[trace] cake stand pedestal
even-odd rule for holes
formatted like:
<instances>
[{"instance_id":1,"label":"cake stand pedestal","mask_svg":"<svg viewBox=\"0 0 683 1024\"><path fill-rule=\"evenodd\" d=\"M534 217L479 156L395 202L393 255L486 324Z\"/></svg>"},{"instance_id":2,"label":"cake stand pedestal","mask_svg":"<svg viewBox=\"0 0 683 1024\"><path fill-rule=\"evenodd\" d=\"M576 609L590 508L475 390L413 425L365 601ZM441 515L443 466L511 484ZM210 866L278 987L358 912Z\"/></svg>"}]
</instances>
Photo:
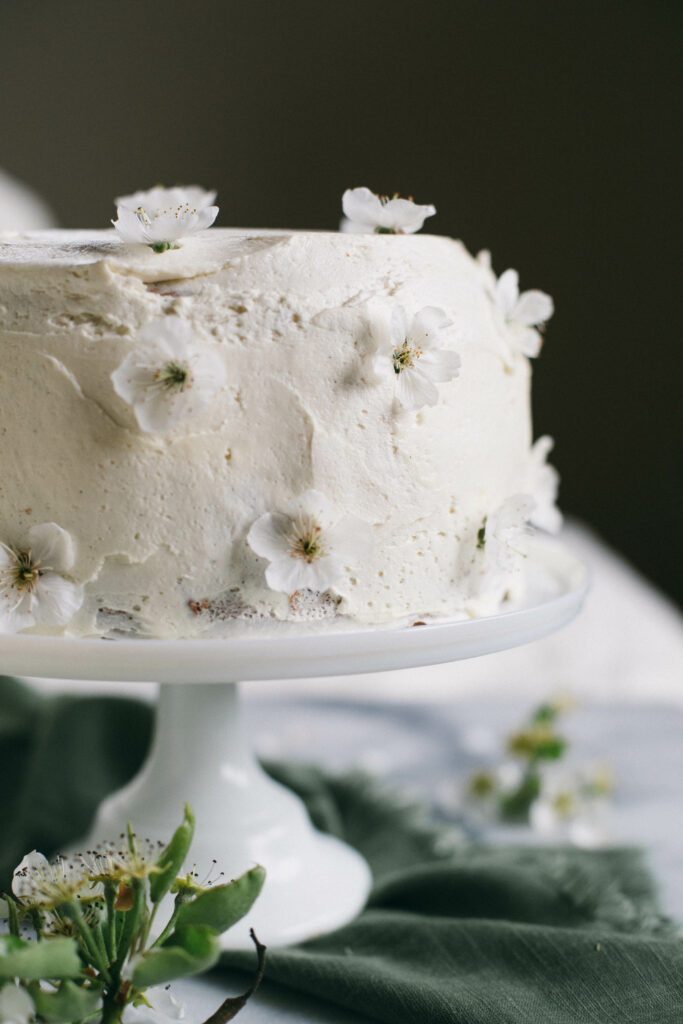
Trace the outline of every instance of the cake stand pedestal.
<instances>
[{"instance_id":1,"label":"cake stand pedestal","mask_svg":"<svg viewBox=\"0 0 683 1024\"><path fill-rule=\"evenodd\" d=\"M231 680L302 678L365 673L443 663L495 652L540 638L567 623L579 610L588 585L585 567L563 548L536 540L527 561L528 596L524 607L494 616L411 628L249 637L217 640L84 640L22 635L0 638L0 663L4 672L52 678L161 682L155 737L145 766L127 787L103 801L90 834L79 845L80 850L119 835L129 820L138 834L167 841L180 819L184 802L192 804L198 825L191 855L198 871L235 877L258 862L268 870L264 890L247 918L224 935L224 948L250 948L248 929L253 926L261 941L273 946L298 942L348 923L364 905L372 880L364 858L346 844L313 828L301 799L263 773L244 735L236 685Z\"/></svg>"}]
</instances>

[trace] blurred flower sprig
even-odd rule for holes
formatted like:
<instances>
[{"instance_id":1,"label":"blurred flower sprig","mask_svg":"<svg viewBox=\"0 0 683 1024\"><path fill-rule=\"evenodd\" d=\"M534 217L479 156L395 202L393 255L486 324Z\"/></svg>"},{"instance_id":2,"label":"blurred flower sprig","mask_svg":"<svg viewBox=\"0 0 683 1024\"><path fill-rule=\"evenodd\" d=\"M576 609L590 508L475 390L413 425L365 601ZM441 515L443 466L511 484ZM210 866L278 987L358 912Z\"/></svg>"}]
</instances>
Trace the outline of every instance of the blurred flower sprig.
<instances>
[{"instance_id":1,"label":"blurred flower sprig","mask_svg":"<svg viewBox=\"0 0 683 1024\"><path fill-rule=\"evenodd\" d=\"M200 880L194 871L180 875L194 836L194 815L187 805L183 819L167 846L138 838L129 826L117 842L104 844L91 851L50 862L36 850L26 856L13 874L12 891L0 901L9 932L0 936L0 1023L25 1024L33 1020L67 1024L159 1024L183 1018L183 1010L167 990L169 982L204 971L215 964L220 954L219 936L247 914L262 889L266 872L258 864L233 881ZM217 1024L233 1019L259 984L265 967L265 948L251 931L259 962L254 983L244 995L229 998L209 1020ZM161 928L156 917L167 897L173 902L170 917Z\"/></svg>"},{"instance_id":2,"label":"blurred flower sprig","mask_svg":"<svg viewBox=\"0 0 683 1024\"><path fill-rule=\"evenodd\" d=\"M467 783L467 799L494 817L508 823L531 824L535 830L549 835L560 833L579 845L598 845L603 838L599 820L613 791L614 779L610 768L602 763L569 772L560 770L558 764L567 754L570 744L561 727L561 719L576 706L571 698L562 697L539 705L523 725L505 738L502 763L495 767L479 769L471 774Z\"/></svg>"}]
</instances>

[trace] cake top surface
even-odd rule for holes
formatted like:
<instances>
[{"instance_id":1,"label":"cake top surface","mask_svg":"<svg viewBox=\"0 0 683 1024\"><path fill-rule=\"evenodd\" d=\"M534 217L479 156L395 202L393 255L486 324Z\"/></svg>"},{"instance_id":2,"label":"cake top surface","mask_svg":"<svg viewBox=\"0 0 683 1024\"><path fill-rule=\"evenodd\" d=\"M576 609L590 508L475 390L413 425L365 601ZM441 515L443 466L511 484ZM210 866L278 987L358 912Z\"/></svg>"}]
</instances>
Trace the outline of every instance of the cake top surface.
<instances>
[{"instance_id":1,"label":"cake top surface","mask_svg":"<svg viewBox=\"0 0 683 1024\"><path fill-rule=\"evenodd\" d=\"M228 266L236 266L251 257L281 250L283 257L280 264L314 267L316 276L335 265L334 278L338 273L340 261L349 256L349 262L377 263L377 270L390 263L417 260L426 265L448 253L462 259L463 267L474 262L462 244L444 236L430 235L380 235L298 230L212 228L182 240L179 248L156 254L149 246L124 243L114 230L55 230L22 233L0 232L0 266L19 273L43 270L67 270L103 264L120 273L133 275L146 282L185 278L211 273Z\"/></svg>"}]
</instances>

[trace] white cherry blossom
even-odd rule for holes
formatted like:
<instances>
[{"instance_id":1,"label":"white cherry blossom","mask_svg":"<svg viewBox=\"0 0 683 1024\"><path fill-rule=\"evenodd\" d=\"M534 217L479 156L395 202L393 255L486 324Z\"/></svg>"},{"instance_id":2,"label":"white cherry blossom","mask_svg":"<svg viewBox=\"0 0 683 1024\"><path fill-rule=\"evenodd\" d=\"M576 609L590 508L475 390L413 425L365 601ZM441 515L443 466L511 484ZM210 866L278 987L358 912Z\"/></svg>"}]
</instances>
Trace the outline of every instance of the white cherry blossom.
<instances>
[{"instance_id":1,"label":"white cherry blossom","mask_svg":"<svg viewBox=\"0 0 683 1024\"><path fill-rule=\"evenodd\" d=\"M58 856L52 863L40 853L34 850L25 856L14 872L12 883L13 895L25 906L31 908L52 909L73 899L86 888L92 888L87 869L79 860L67 860Z\"/></svg>"},{"instance_id":2,"label":"white cherry blossom","mask_svg":"<svg viewBox=\"0 0 683 1024\"><path fill-rule=\"evenodd\" d=\"M141 206L147 209L161 209L189 203L198 209L202 209L213 205L217 195L216 191L210 191L197 186L176 186L168 188L161 186L156 186L148 190L140 190L128 195L120 196L115 199L116 206L134 210Z\"/></svg>"},{"instance_id":3,"label":"white cherry blossom","mask_svg":"<svg viewBox=\"0 0 683 1024\"><path fill-rule=\"evenodd\" d=\"M22 987L11 982L0 988L0 1024L27 1024L35 1018L35 1006L28 992Z\"/></svg>"},{"instance_id":4,"label":"white cherry blossom","mask_svg":"<svg viewBox=\"0 0 683 1024\"><path fill-rule=\"evenodd\" d=\"M565 768L547 769L543 776L541 792L529 809L530 826L546 840L566 842L581 848L597 848L610 843L612 827L611 818L611 797L613 782L610 770L603 766L572 772Z\"/></svg>"},{"instance_id":5,"label":"white cherry blossom","mask_svg":"<svg viewBox=\"0 0 683 1024\"><path fill-rule=\"evenodd\" d=\"M423 226L425 219L435 214L437 209L432 205L418 205L410 199L401 198L397 195L390 197L376 194L366 187L345 190L342 199L342 205L345 218L340 225L343 232L360 233L410 234L419 231Z\"/></svg>"},{"instance_id":6,"label":"white cherry blossom","mask_svg":"<svg viewBox=\"0 0 683 1024\"><path fill-rule=\"evenodd\" d=\"M529 532L528 525L534 513L535 501L531 495L517 494L507 499L493 512L487 516L479 532L479 546L484 549L489 569L505 572L513 570L518 566L520 559L526 557L526 537Z\"/></svg>"},{"instance_id":7,"label":"white cherry blossom","mask_svg":"<svg viewBox=\"0 0 683 1024\"><path fill-rule=\"evenodd\" d=\"M117 220L111 222L124 242L145 244L151 246L156 253L179 247L178 240L208 228L215 221L219 207L212 205L216 194L195 186L167 188L158 187L117 198Z\"/></svg>"},{"instance_id":8,"label":"white cherry blossom","mask_svg":"<svg viewBox=\"0 0 683 1024\"><path fill-rule=\"evenodd\" d=\"M65 626L83 603L83 588L64 577L73 567L75 559L74 547L70 535L55 523L45 523L29 528L26 546L19 549L0 542L0 633L14 633L37 624L57 626Z\"/></svg>"},{"instance_id":9,"label":"white cherry blossom","mask_svg":"<svg viewBox=\"0 0 683 1024\"><path fill-rule=\"evenodd\" d=\"M530 521L533 525L552 534L558 533L562 526L562 515L556 504L559 487L559 473L547 460L548 453L553 449L554 441L550 436L545 435L537 439L532 447L529 458L529 468L527 490L534 497L535 505Z\"/></svg>"},{"instance_id":10,"label":"white cherry blossom","mask_svg":"<svg viewBox=\"0 0 683 1024\"><path fill-rule=\"evenodd\" d=\"M553 299L542 291L530 290L520 294L518 272L513 269L507 269L500 277L495 286L494 296L496 305L508 329L507 333L511 347L529 357L537 357L540 351L542 342L540 330L545 322L550 319L554 311ZM481 265L486 266L485 259Z\"/></svg>"},{"instance_id":11,"label":"white cherry blossom","mask_svg":"<svg viewBox=\"0 0 683 1024\"><path fill-rule=\"evenodd\" d=\"M174 1024L178 1021L187 1020L184 1005L178 1000L163 986L155 986L145 991L145 997L152 1007L142 1005L138 1007L128 1004L123 1013L123 1024Z\"/></svg>"},{"instance_id":12,"label":"white cherry blossom","mask_svg":"<svg viewBox=\"0 0 683 1024\"><path fill-rule=\"evenodd\" d=\"M439 398L437 383L447 382L458 376L461 360L457 353L444 347L443 331L451 325L444 311L436 307L422 307L409 322L405 309L401 306L396 306L392 309L389 343L378 350L373 359L373 370L380 380L393 379L396 389L396 396L403 407L410 410L436 405Z\"/></svg>"},{"instance_id":13,"label":"white cherry blossom","mask_svg":"<svg viewBox=\"0 0 683 1024\"><path fill-rule=\"evenodd\" d=\"M315 591L324 591L338 583L347 567L360 567L371 545L371 527L365 522L354 517L340 517L325 497L317 490L309 490L287 505L282 513L267 513L255 521L248 533L247 541L252 550L270 563L265 574L268 585L272 590L292 594L305 588Z\"/></svg>"},{"instance_id":14,"label":"white cherry blossom","mask_svg":"<svg viewBox=\"0 0 683 1024\"><path fill-rule=\"evenodd\" d=\"M166 432L181 421L199 415L226 382L226 365L217 352L197 342L188 322L176 316L167 316L148 323L139 333L136 347L111 375L114 389L119 396L132 407L141 430L147 433Z\"/></svg>"}]
</instances>

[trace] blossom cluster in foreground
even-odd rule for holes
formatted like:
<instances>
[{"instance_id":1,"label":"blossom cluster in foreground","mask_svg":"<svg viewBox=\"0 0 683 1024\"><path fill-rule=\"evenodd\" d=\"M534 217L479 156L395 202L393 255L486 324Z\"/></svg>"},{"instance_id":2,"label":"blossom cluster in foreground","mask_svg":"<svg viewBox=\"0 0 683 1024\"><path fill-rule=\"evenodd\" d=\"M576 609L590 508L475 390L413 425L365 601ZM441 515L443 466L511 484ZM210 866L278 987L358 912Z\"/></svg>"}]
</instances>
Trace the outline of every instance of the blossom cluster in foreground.
<instances>
[{"instance_id":1,"label":"blossom cluster in foreground","mask_svg":"<svg viewBox=\"0 0 683 1024\"><path fill-rule=\"evenodd\" d=\"M179 875L194 835L194 816L188 806L182 822L167 845L139 839L129 828L120 840L67 859L59 857L51 862L35 850L26 856L13 874L12 894L0 901L10 932L0 937L0 1023L25 1024L36 1019L65 1024L96 1020L100 1024L161 1024L184 1019L184 1009L167 990L169 981L201 972L216 964L220 951L219 936L247 914L260 892L266 875L258 864L234 881L199 882L195 872ZM265 948L251 932L258 956L258 974L247 994L227 999L219 1011L221 1021L231 1020L244 1005L263 977ZM161 903L171 894L174 908L164 925L158 919Z\"/></svg>"}]
</instances>

